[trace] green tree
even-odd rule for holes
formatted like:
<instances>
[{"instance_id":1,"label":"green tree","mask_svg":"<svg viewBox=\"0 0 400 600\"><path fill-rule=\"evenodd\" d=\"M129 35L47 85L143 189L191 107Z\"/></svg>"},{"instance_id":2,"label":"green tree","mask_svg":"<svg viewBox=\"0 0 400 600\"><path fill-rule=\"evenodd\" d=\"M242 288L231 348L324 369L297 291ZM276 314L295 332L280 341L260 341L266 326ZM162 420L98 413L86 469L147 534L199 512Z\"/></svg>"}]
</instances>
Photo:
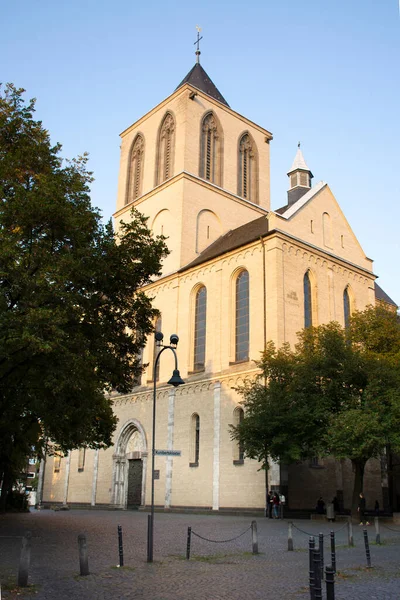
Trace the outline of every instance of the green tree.
<instances>
[{"instance_id":1,"label":"green tree","mask_svg":"<svg viewBox=\"0 0 400 600\"><path fill-rule=\"evenodd\" d=\"M358 380L353 389L353 394L345 398L338 413L330 415L330 422L325 438L325 453L334 455L337 459L346 458L351 460L354 473L354 482L352 504L352 511L356 510L359 494L363 490L364 472L367 461L371 458L377 458L400 450L400 324L396 313L379 305L353 314L348 332L343 332L354 359L349 369Z\"/></svg>"},{"instance_id":2,"label":"green tree","mask_svg":"<svg viewBox=\"0 0 400 600\"><path fill-rule=\"evenodd\" d=\"M160 273L161 261L167 252L163 237L152 237L143 216L133 210L130 223L123 223L116 235L110 222L103 226L99 212L91 207L89 193L91 173L86 170L87 156L63 163L59 144L51 145L49 135L40 121L34 121L35 100L25 103L22 90L8 84L0 94L0 477L3 481L3 491L8 490L33 446L38 453L47 439L64 451L82 446L101 448L109 446L116 423L108 393L112 390L127 393L142 369L137 358L149 332L156 312L141 288Z\"/></svg>"},{"instance_id":3,"label":"green tree","mask_svg":"<svg viewBox=\"0 0 400 600\"><path fill-rule=\"evenodd\" d=\"M399 394L400 372L399 352L400 346L400 327L396 314L380 307L370 307L366 311L353 314L349 331L334 323L304 329L299 335L299 341L293 352L286 346L277 352L272 344L268 345L259 364L261 373L255 382L249 382L239 389L243 397L245 416L242 422L232 429L232 436L242 445L247 456L258 459L265 469L268 456L286 463L293 463L314 455L330 455L351 460L355 474L353 496L353 510L357 505L358 494L362 490L365 465L370 458L380 456L388 445L395 451L400 450L400 401Z\"/></svg>"}]
</instances>

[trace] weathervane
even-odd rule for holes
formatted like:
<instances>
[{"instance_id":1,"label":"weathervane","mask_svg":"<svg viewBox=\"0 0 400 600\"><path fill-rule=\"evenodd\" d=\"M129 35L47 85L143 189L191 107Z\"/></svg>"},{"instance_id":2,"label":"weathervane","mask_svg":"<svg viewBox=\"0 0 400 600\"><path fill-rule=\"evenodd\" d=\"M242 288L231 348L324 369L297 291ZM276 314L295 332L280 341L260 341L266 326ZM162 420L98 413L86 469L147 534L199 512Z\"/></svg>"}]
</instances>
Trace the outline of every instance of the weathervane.
<instances>
[{"instance_id":1,"label":"weathervane","mask_svg":"<svg viewBox=\"0 0 400 600\"><path fill-rule=\"evenodd\" d=\"M299 150L300 149L301 143L299 140L298 145Z\"/></svg>"},{"instance_id":2,"label":"weathervane","mask_svg":"<svg viewBox=\"0 0 400 600\"><path fill-rule=\"evenodd\" d=\"M195 53L197 58L196 61L197 63L201 62L199 58L201 53L199 47L200 40L204 38L200 37L201 28L197 25L196 24L197 35L197 39L195 43L194 41L195 46L197 43L197 48Z\"/></svg>"}]
</instances>

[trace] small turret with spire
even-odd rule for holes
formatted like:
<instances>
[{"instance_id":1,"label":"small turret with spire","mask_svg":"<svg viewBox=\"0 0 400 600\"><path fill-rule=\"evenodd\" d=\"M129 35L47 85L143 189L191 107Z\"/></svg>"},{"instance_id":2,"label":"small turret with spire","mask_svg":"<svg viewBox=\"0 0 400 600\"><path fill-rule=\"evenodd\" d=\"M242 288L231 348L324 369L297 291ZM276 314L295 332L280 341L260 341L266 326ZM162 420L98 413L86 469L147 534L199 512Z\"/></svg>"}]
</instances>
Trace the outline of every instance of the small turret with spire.
<instances>
[{"instance_id":1,"label":"small turret with spire","mask_svg":"<svg viewBox=\"0 0 400 600\"><path fill-rule=\"evenodd\" d=\"M294 203L306 193L308 192L311 187L311 180L313 175L306 163L300 147L300 143L299 141L297 152L291 168L287 173L290 181L290 187L288 191L288 205L290 206Z\"/></svg>"}]
</instances>

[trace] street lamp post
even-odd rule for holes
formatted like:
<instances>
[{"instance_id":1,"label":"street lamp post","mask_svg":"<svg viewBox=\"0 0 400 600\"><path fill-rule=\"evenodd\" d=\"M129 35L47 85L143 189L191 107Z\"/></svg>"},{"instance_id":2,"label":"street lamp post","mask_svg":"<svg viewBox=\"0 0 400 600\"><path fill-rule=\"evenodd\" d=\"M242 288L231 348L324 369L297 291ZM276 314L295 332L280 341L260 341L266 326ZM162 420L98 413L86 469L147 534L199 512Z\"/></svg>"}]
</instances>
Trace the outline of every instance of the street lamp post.
<instances>
[{"instance_id":1,"label":"street lamp post","mask_svg":"<svg viewBox=\"0 0 400 600\"><path fill-rule=\"evenodd\" d=\"M170 350L173 352L175 359L175 367L171 378L167 383L175 387L177 387L185 383L180 376L176 351L179 338L175 333L170 336L170 345L165 345L162 343L164 335L160 332L155 332L155 342L157 346L161 348L156 357L153 368L153 407L152 430L152 455L151 478L151 511L148 520L147 558L147 562L153 562L153 545L154 523L154 485L155 463L155 436L156 414L156 370L161 354L166 350Z\"/></svg>"}]
</instances>

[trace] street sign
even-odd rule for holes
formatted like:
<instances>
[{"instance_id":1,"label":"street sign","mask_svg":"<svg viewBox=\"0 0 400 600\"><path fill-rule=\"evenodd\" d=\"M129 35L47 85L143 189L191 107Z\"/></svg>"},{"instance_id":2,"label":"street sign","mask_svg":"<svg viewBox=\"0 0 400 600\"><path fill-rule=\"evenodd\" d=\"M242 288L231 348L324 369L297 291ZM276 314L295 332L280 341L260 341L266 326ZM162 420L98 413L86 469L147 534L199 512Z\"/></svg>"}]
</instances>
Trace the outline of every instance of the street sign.
<instances>
[{"instance_id":1,"label":"street sign","mask_svg":"<svg viewBox=\"0 0 400 600\"><path fill-rule=\"evenodd\" d=\"M181 451L179 450L155 450L155 455L160 456L181 456Z\"/></svg>"}]
</instances>

